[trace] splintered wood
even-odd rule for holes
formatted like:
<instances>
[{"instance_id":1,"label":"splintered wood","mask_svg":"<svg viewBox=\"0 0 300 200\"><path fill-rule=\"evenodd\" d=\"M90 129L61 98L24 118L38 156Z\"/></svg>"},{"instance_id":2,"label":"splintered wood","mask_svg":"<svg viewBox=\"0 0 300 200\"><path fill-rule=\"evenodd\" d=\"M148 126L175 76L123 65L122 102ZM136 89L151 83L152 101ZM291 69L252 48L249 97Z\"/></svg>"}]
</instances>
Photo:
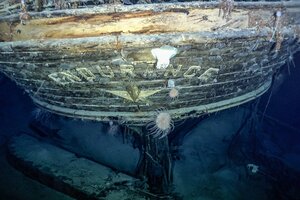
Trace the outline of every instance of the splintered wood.
<instances>
[{"instance_id":1,"label":"splintered wood","mask_svg":"<svg viewBox=\"0 0 300 200\"><path fill-rule=\"evenodd\" d=\"M208 9L204 10L196 9L170 9L169 11L159 12L148 11L128 13L90 14L59 17L47 18L36 18L33 16L27 20L23 20L22 24L20 19L13 23L9 22L0 22L0 27L10 27L9 32L1 33L8 36L0 36L0 40L18 40L41 39L64 38L71 38L92 37L104 35L137 34L173 33L195 32L206 31L211 31L217 28L215 27L230 28L238 28L240 29L248 27L248 12L242 10L237 13L232 14L235 19L232 23L228 23L222 17L218 17L219 9Z\"/></svg>"},{"instance_id":2,"label":"splintered wood","mask_svg":"<svg viewBox=\"0 0 300 200\"><path fill-rule=\"evenodd\" d=\"M23 87L38 105L58 114L73 117L106 121L117 119L128 124L144 125L155 118L156 110L166 108L174 121L213 112L245 103L263 94L269 87L273 76L283 64L290 61L293 54L299 50L299 33L300 3L290 2L235 2L234 7L220 7L218 2L191 2L193 3L135 5L131 6L114 5L94 7L90 9L73 9L37 12L28 12L26 19L19 14L0 16L0 67L0 71ZM177 91L176 97L170 101L171 88ZM169 88L170 81L173 86Z\"/></svg>"}]
</instances>

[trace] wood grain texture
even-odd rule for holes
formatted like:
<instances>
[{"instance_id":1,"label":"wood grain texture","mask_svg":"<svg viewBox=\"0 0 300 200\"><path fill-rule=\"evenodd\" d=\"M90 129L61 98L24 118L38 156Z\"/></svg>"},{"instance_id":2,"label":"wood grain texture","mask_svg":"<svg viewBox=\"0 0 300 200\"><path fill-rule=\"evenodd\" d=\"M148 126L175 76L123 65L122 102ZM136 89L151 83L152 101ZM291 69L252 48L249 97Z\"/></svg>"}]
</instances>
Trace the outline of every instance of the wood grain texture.
<instances>
[{"instance_id":1,"label":"wood grain texture","mask_svg":"<svg viewBox=\"0 0 300 200\"><path fill-rule=\"evenodd\" d=\"M218 16L218 8L216 3L192 3L124 6L107 6L90 9L44 11L31 14L31 18L22 24L12 15L10 19L6 16L0 17L0 57L0 70L27 91L37 104L54 112L67 116L107 121L118 118L125 123L144 124L154 119L157 110L164 109L171 113L174 120L192 117L238 105L257 97L267 90L272 78L299 48L299 23L297 9L285 3L237 3L230 20ZM170 59L167 69L156 69L158 61L150 52L156 48L160 48L166 45L176 49L176 55ZM174 81L178 95L175 99L170 97L168 84L170 80ZM279 18L273 17L279 11L283 13Z\"/></svg>"}]
</instances>

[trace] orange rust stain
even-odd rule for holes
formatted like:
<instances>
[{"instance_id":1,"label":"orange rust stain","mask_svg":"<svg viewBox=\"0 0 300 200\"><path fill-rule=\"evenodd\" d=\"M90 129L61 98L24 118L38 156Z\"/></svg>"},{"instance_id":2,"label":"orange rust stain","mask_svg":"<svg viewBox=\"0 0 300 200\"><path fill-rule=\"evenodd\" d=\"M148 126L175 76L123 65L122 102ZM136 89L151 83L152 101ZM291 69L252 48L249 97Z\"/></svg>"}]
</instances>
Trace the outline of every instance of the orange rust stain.
<instances>
[{"instance_id":1,"label":"orange rust stain","mask_svg":"<svg viewBox=\"0 0 300 200\"><path fill-rule=\"evenodd\" d=\"M146 12L131 13L127 12L129 13L114 13L110 14L113 18L126 19L136 18L145 17L153 16L158 14L162 14L160 13L158 13L150 11L144 11Z\"/></svg>"},{"instance_id":2,"label":"orange rust stain","mask_svg":"<svg viewBox=\"0 0 300 200\"><path fill-rule=\"evenodd\" d=\"M148 34L159 33L163 33L170 32L170 30L168 31L165 26L151 25L144 27L140 30L133 31L129 31L129 33L136 34Z\"/></svg>"},{"instance_id":3,"label":"orange rust stain","mask_svg":"<svg viewBox=\"0 0 300 200\"><path fill-rule=\"evenodd\" d=\"M84 22L97 22L106 23L119 21L121 19L127 19L144 17L153 16L156 14L162 14L160 13L155 13L151 11L146 11L148 12L130 13L120 13L100 14L93 14L89 15L73 16L64 17L49 19L47 19L45 23L47 25L55 25L59 24L75 22L76 23L81 21Z\"/></svg>"},{"instance_id":4,"label":"orange rust stain","mask_svg":"<svg viewBox=\"0 0 300 200\"><path fill-rule=\"evenodd\" d=\"M44 36L47 38L73 38L90 37L94 37L106 35L121 35L122 32L120 31L115 31L113 32L97 33L85 33L87 34L78 33L70 34L58 35L54 32L52 33L48 33Z\"/></svg>"},{"instance_id":5,"label":"orange rust stain","mask_svg":"<svg viewBox=\"0 0 300 200\"><path fill-rule=\"evenodd\" d=\"M59 35L55 32L49 32L44 36L47 38L60 38L58 37L67 38L73 38L90 37L94 37L108 35L116 35L116 36L120 35L125 32L119 31L113 31L111 32L103 32L97 33L99 32L92 33L90 32L85 34L81 33ZM149 26L140 30L132 31L128 32L131 34L149 34L162 33L166 33L173 32L173 30L167 30L162 27L154 26ZM178 30L177 32L179 32Z\"/></svg>"},{"instance_id":6,"label":"orange rust stain","mask_svg":"<svg viewBox=\"0 0 300 200\"><path fill-rule=\"evenodd\" d=\"M218 9L201 11L200 10L170 9L163 12L145 11L133 13L127 13L93 14L77 16L71 16L48 18L36 18L26 21L25 25L18 23L8 25L6 21L6 31L2 31L4 30L3 26L0 26L0 39L5 41L10 40L44 39L57 38L71 38L94 37L106 35L137 34L151 34L177 32L175 33L186 32L195 32L209 30L210 32L210 27L216 24L222 25L222 19L217 16ZM210 21L199 21L203 15L209 16ZM11 26L11 32L9 29Z\"/></svg>"}]
</instances>

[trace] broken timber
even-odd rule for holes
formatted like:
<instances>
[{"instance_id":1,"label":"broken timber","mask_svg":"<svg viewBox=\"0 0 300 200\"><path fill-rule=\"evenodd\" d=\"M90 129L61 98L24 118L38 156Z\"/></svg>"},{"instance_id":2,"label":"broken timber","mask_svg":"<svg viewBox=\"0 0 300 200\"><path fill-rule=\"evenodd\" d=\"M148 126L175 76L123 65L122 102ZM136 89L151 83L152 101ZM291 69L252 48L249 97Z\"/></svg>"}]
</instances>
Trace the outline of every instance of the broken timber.
<instances>
[{"instance_id":1,"label":"broken timber","mask_svg":"<svg viewBox=\"0 0 300 200\"><path fill-rule=\"evenodd\" d=\"M9 150L8 159L10 163L25 174L52 188L67 194L77 199L87 199L94 200L98 199L113 200L117 197L125 199L127 197L133 200L144 200L151 193L141 195L142 191L134 186L138 184L139 180L124 174L115 172L110 169L92 161L87 159L78 157L74 154L60 148L39 140L31 136L23 134L13 139L9 146Z\"/></svg>"}]
</instances>

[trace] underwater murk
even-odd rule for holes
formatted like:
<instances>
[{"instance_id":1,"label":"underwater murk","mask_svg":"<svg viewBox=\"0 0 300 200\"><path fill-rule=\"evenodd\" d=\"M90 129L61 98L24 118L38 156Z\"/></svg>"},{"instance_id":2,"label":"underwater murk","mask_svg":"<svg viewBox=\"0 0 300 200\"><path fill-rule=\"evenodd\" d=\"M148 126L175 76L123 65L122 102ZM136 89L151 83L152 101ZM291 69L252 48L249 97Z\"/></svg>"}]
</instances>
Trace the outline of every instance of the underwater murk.
<instances>
[{"instance_id":1,"label":"underwater murk","mask_svg":"<svg viewBox=\"0 0 300 200\"><path fill-rule=\"evenodd\" d=\"M69 200L73 199L112 200L154 200L158 199L191 200L300 200L300 2L293 0L280 1L222 0L184 1L176 0L0 0L0 200Z\"/></svg>"}]
</instances>

